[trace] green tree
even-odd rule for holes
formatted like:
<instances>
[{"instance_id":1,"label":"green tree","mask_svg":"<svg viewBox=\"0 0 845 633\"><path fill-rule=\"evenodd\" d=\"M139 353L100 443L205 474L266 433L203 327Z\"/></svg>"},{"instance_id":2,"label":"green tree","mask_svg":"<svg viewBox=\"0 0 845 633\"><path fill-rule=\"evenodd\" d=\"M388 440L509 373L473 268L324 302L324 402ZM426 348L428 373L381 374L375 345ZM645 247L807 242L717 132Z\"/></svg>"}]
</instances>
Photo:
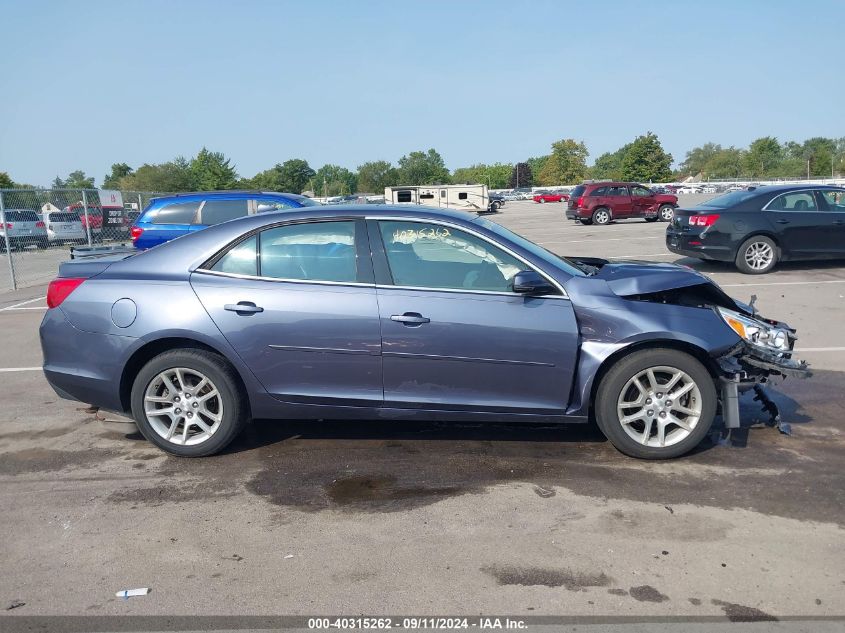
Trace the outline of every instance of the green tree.
<instances>
[{"instance_id":1,"label":"green tree","mask_svg":"<svg viewBox=\"0 0 845 633\"><path fill-rule=\"evenodd\" d=\"M816 177L831 177L834 158L837 148L836 140L822 137L814 137L806 140L803 145L803 159L810 162L810 175Z\"/></svg>"},{"instance_id":2,"label":"green tree","mask_svg":"<svg viewBox=\"0 0 845 633\"><path fill-rule=\"evenodd\" d=\"M513 168L509 179L507 187L513 189L532 186L534 182L533 173L530 163L526 162L518 162Z\"/></svg>"},{"instance_id":3,"label":"green tree","mask_svg":"<svg viewBox=\"0 0 845 633\"><path fill-rule=\"evenodd\" d=\"M722 179L732 179L742 175L744 160L744 152L734 147L720 149L709 157L707 161L703 166L701 171L711 178Z\"/></svg>"},{"instance_id":4,"label":"green tree","mask_svg":"<svg viewBox=\"0 0 845 633\"><path fill-rule=\"evenodd\" d=\"M530 167L535 180L535 184L537 184L537 179L539 175L549 158L548 154L543 156L535 157L528 158L526 162Z\"/></svg>"},{"instance_id":5,"label":"green tree","mask_svg":"<svg viewBox=\"0 0 845 633\"><path fill-rule=\"evenodd\" d=\"M238 181L238 176L234 166L230 165L230 161L221 152L211 152L204 147L190 163L190 169L193 181L197 189L205 191L233 189Z\"/></svg>"},{"instance_id":6,"label":"green tree","mask_svg":"<svg viewBox=\"0 0 845 633\"><path fill-rule=\"evenodd\" d=\"M382 193L385 188L399 184L399 172L390 162L381 160L362 163L358 168L358 188L361 192L370 193Z\"/></svg>"},{"instance_id":7,"label":"green tree","mask_svg":"<svg viewBox=\"0 0 845 633\"><path fill-rule=\"evenodd\" d=\"M708 162L718 153L722 151L721 145L708 142L700 147L696 147L686 153L686 158L680 165L680 171L686 175L690 175L694 176L701 173L705 173Z\"/></svg>"},{"instance_id":8,"label":"green tree","mask_svg":"<svg viewBox=\"0 0 845 633\"><path fill-rule=\"evenodd\" d=\"M132 174L133 170L127 163L116 163L111 165L111 173L106 175L103 180L102 188L107 189L117 189L120 184L120 180L126 176Z\"/></svg>"},{"instance_id":9,"label":"green tree","mask_svg":"<svg viewBox=\"0 0 845 633\"><path fill-rule=\"evenodd\" d=\"M119 189L127 191L174 192L192 191L197 189L189 163L185 158L180 156L170 162L159 164L144 164L131 174L119 179Z\"/></svg>"},{"instance_id":10,"label":"green tree","mask_svg":"<svg viewBox=\"0 0 845 633\"><path fill-rule=\"evenodd\" d=\"M66 179L62 179L57 175L52 184L52 188L86 189L91 189L95 188L94 177L86 177L84 171L80 170L77 170L70 173Z\"/></svg>"},{"instance_id":11,"label":"green tree","mask_svg":"<svg viewBox=\"0 0 845 633\"><path fill-rule=\"evenodd\" d=\"M749 147L744 160L745 174L754 177L760 177L768 175L775 175L780 171L781 163L783 160L783 152L778 140L774 137L762 137L752 142Z\"/></svg>"},{"instance_id":12,"label":"green tree","mask_svg":"<svg viewBox=\"0 0 845 633\"><path fill-rule=\"evenodd\" d=\"M314 176L315 172L304 159L289 159L283 163L277 164L273 167L258 174L247 183L249 188L254 188L271 191L300 193L306 189Z\"/></svg>"},{"instance_id":13,"label":"green tree","mask_svg":"<svg viewBox=\"0 0 845 633\"><path fill-rule=\"evenodd\" d=\"M622 180L622 159L630 147L630 142L614 152L607 152L599 156L589 171L590 178L600 180Z\"/></svg>"},{"instance_id":14,"label":"green tree","mask_svg":"<svg viewBox=\"0 0 845 633\"><path fill-rule=\"evenodd\" d=\"M357 192L357 178L356 174L345 168L337 165L327 164L317 170L312 180L314 184L314 191L316 196L327 196L348 195Z\"/></svg>"},{"instance_id":15,"label":"green tree","mask_svg":"<svg viewBox=\"0 0 845 633\"><path fill-rule=\"evenodd\" d=\"M425 152L419 151L411 152L398 160L399 184L406 185L445 184L450 183L450 174L441 155L433 148Z\"/></svg>"},{"instance_id":16,"label":"green tree","mask_svg":"<svg viewBox=\"0 0 845 633\"><path fill-rule=\"evenodd\" d=\"M16 186L14 182L11 178L7 172L0 172L0 189L5 188L15 188Z\"/></svg>"},{"instance_id":17,"label":"green tree","mask_svg":"<svg viewBox=\"0 0 845 633\"><path fill-rule=\"evenodd\" d=\"M486 184L491 189L502 189L507 187L513 168L510 164L495 163L491 165L483 164L473 165L469 167L459 168L455 170L452 176L452 182L457 183Z\"/></svg>"},{"instance_id":18,"label":"green tree","mask_svg":"<svg viewBox=\"0 0 845 633\"><path fill-rule=\"evenodd\" d=\"M671 154L665 152L657 136L651 132L637 138L630 144L621 162L622 179L630 181L657 182L663 182L671 179L672 175L671 165L673 160Z\"/></svg>"},{"instance_id":19,"label":"green tree","mask_svg":"<svg viewBox=\"0 0 845 633\"><path fill-rule=\"evenodd\" d=\"M587 172L586 159L589 153L583 142L579 142L572 139L563 139L552 144L552 152L538 175L538 180L541 185L557 185L578 183L585 179Z\"/></svg>"}]
</instances>

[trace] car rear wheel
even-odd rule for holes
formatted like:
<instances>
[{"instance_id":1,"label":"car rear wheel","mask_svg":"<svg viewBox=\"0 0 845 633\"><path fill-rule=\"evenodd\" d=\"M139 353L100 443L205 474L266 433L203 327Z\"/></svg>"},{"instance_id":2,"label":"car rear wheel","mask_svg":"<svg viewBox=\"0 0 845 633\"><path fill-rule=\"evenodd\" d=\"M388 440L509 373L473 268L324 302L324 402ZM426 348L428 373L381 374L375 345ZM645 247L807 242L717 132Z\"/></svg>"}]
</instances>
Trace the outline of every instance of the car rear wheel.
<instances>
[{"instance_id":1,"label":"car rear wheel","mask_svg":"<svg viewBox=\"0 0 845 633\"><path fill-rule=\"evenodd\" d=\"M645 218L644 218L646 222L654 222L658 220L660 218L656 217L647 217Z\"/></svg>"},{"instance_id":2,"label":"car rear wheel","mask_svg":"<svg viewBox=\"0 0 845 633\"><path fill-rule=\"evenodd\" d=\"M744 242L738 250L735 262L738 269L745 274L763 274L772 270L778 261L778 250L777 246L773 240L765 236L753 236Z\"/></svg>"},{"instance_id":3,"label":"car rear wheel","mask_svg":"<svg viewBox=\"0 0 845 633\"><path fill-rule=\"evenodd\" d=\"M668 204L664 204L659 207L658 212L659 218L663 221L667 222L671 222L674 216L674 207Z\"/></svg>"},{"instance_id":4,"label":"car rear wheel","mask_svg":"<svg viewBox=\"0 0 845 633\"><path fill-rule=\"evenodd\" d=\"M667 459L683 455L699 444L711 427L717 408L717 395L713 379L705 367L694 357L678 350L659 348L638 351L624 357L611 367L600 383L596 396L595 409L597 425L616 449L632 457L647 459Z\"/></svg>"},{"instance_id":5,"label":"car rear wheel","mask_svg":"<svg viewBox=\"0 0 845 633\"><path fill-rule=\"evenodd\" d=\"M132 412L140 431L148 440L167 452L178 456L193 457L212 455L222 450L240 433L247 421L247 412L244 398L240 392L234 369L220 356L203 350L178 349L162 353L148 362L137 375L133 384L131 396Z\"/></svg>"},{"instance_id":6,"label":"car rear wheel","mask_svg":"<svg viewBox=\"0 0 845 633\"><path fill-rule=\"evenodd\" d=\"M608 209L601 207L603 208L596 209L593 214L592 219L593 222L598 225L605 225L609 223L611 219L610 213Z\"/></svg>"},{"instance_id":7,"label":"car rear wheel","mask_svg":"<svg viewBox=\"0 0 845 633\"><path fill-rule=\"evenodd\" d=\"M547 201L543 198L540 198L538 201L539 203L543 204Z\"/></svg>"},{"instance_id":8,"label":"car rear wheel","mask_svg":"<svg viewBox=\"0 0 845 633\"><path fill-rule=\"evenodd\" d=\"M586 218L584 219L579 219L579 222L584 225L591 225L592 223L592 219Z\"/></svg>"}]
</instances>

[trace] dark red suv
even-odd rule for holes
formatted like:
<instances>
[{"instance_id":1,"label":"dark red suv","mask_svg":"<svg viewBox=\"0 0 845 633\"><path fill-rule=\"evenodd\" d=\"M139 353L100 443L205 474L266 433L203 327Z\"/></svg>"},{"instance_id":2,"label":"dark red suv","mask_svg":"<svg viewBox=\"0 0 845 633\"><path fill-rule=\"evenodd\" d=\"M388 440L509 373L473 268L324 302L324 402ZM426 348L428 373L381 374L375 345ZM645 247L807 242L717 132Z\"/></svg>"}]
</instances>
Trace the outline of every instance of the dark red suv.
<instances>
[{"instance_id":1,"label":"dark red suv","mask_svg":"<svg viewBox=\"0 0 845 633\"><path fill-rule=\"evenodd\" d=\"M603 225L617 219L642 218L650 222L660 220L671 221L679 199L673 194L659 194L638 183L616 182L596 182L578 185L571 192L566 211L566 218L579 221L583 224L596 224Z\"/></svg>"}]
</instances>

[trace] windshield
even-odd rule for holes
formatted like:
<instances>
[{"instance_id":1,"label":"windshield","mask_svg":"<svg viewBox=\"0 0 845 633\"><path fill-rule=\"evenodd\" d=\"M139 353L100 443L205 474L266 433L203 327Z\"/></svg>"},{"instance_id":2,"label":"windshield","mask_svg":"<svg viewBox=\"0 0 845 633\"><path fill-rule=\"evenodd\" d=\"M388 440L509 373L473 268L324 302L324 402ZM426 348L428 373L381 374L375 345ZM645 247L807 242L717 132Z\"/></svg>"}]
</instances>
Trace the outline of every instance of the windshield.
<instances>
[{"instance_id":1,"label":"windshield","mask_svg":"<svg viewBox=\"0 0 845 633\"><path fill-rule=\"evenodd\" d=\"M51 222L79 222L80 218L78 214L69 212L53 212L55 213L50 213L48 217Z\"/></svg>"},{"instance_id":2,"label":"windshield","mask_svg":"<svg viewBox=\"0 0 845 633\"><path fill-rule=\"evenodd\" d=\"M753 190L751 191L744 190L740 191L736 191L724 194L702 203L698 206L717 208L727 208L735 206L759 194L759 192Z\"/></svg>"},{"instance_id":3,"label":"windshield","mask_svg":"<svg viewBox=\"0 0 845 633\"><path fill-rule=\"evenodd\" d=\"M40 220L40 219L35 211L27 210L6 210L5 213L6 220L10 222L16 221L25 222L35 222Z\"/></svg>"},{"instance_id":4,"label":"windshield","mask_svg":"<svg viewBox=\"0 0 845 633\"><path fill-rule=\"evenodd\" d=\"M586 276L586 273L573 262L561 256L555 254L519 235L488 219L479 217L474 222L490 230L499 236L504 238L514 243L538 258L554 266L563 270L568 274L572 276Z\"/></svg>"}]
</instances>

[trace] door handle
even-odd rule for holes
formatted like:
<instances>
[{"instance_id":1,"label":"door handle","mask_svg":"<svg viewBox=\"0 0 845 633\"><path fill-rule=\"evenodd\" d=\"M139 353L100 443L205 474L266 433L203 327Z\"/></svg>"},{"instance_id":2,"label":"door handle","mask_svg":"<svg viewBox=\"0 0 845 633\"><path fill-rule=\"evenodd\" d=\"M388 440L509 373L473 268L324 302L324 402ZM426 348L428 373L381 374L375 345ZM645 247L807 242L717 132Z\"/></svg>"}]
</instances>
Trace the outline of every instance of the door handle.
<instances>
[{"instance_id":1,"label":"door handle","mask_svg":"<svg viewBox=\"0 0 845 633\"><path fill-rule=\"evenodd\" d=\"M262 312L264 311L263 307L256 306L253 302L242 301L235 304L226 304L224 307L225 310L235 312L240 315L249 315Z\"/></svg>"},{"instance_id":2,"label":"door handle","mask_svg":"<svg viewBox=\"0 0 845 633\"><path fill-rule=\"evenodd\" d=\"M420 325L430 323L430 319L419 314L420 313L407 312L401 315L393 315L389 318L393 321L402 323L409 326Z\"/></svg>"},{"instance_id":3,"label":"door handle","mask_svg":"<svg viewBox=\"0 0 845 633\"><path fill-rule=\"evenodd\" d=\"M787 224L791 221L784 219L778 219L777 218L776 223L783 224Z\"/></svg>"}]
</instances>

